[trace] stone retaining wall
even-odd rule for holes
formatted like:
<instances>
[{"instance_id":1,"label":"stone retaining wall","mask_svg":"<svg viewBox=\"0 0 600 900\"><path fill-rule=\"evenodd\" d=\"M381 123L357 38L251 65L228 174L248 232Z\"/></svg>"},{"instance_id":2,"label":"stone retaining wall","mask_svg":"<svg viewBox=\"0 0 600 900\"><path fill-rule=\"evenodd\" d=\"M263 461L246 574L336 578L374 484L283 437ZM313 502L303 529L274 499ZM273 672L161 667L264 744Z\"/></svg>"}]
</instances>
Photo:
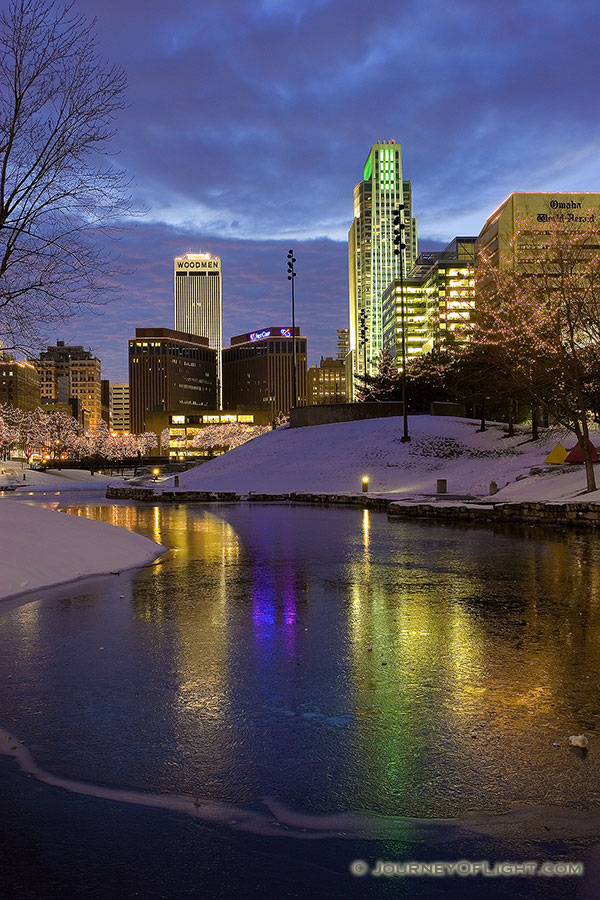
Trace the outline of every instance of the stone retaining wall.
<instances>
[{"instance_id":1,"label":"stone retaining wall","mask_svg":"<svg viewBox=\"0 0 600 900\"><path fill-rule=\"evenodd\" d=\"M545 503L541 502L499 503L491 505L475 505L443 506L435 504L406 504L390 502L387 512L390 517L416 518L447 522L464 522L476 524L519 524L561 526L582 525L588 527L600 527L600 504L582 503Z\"/></svg>"},{"instance_id":2,"label":"stone retaining wall","mask_svg":"<svg viewBox=\"0 0 600 900\"><path fill-rule=\"evenodd\" d=\"M530 525L600 527L600 504L584 503L547 503L537 502L449 505L427 503L407 504L363 493L355 495L343 494L318 494L306 492L296 492L272 494L251 492L246 495L229 492L176 490L159 492L147 487L116 487L108 486L106 492L107 499L125 499L146 502L235 502L239 501L301 503L324 506L349 506L383 512L394 518L412 518L443 522L483 525L507 524Z\"/></svg>"},{"instance_id":3,"label":"stone retaining wall","mask_svg":"<svg viewBox=\"0 0 600 900\"><path fill-rule=\"evenodd\" d=\"M233 492L208 492L179 490L156 492L151 488L135 487L121 487L107 486L106 497L110 499L127 499L145 502L231 502L240 500L240 495Z\"/></svg>"}]
</instances>

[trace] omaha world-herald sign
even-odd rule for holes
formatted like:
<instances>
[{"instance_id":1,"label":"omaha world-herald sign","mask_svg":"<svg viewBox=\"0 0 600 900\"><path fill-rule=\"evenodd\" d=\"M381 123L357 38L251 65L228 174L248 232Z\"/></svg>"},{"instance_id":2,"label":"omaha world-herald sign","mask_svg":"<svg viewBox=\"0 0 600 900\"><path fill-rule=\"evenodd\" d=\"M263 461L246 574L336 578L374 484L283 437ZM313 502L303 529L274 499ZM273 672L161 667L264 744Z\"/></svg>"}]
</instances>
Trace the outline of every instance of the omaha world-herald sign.
<instances>
[{"instance_id":1,"label":"omaha world-herald sign","mask_svg":"<svg viewBox=\"0 0 600 900\"><path fill-rule=\"evenodd\" d=\"M509 197L507 203L511 209L512 217L515 225L521 218L541 223L553 221L578 224L585 226L600 221L600 193L516 193Z\"/></svg>"},{"instance_id":2,"label":"omaha world-herald sign","mask_svg":"<svg viewBox=\"0 0 600 900\"><path fill-rule=\"evenodd\" d=\"M510 195L488 218L476 241L477 253L485 253L492 263L500 266L511 265L512 253L511 242L514 236L526 229L539 227L542 234L547 223L564 223L565 227L585 230L600 231L600 193L584 192L517 192Z\"/></svg>"}]
</instances>

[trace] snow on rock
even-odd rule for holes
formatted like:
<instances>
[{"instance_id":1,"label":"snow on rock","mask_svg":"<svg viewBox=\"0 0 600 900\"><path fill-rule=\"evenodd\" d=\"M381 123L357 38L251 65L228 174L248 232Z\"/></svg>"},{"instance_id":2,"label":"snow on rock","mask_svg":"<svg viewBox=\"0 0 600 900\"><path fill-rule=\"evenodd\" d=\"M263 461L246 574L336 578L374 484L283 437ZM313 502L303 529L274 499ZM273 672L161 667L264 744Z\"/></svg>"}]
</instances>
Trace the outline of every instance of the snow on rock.
<instances>
[{"instance_id":1,"label":"snow on rock","mask_svg":"<svg viewBox=\"0 0 600 900\"><path fill-rule=\"evenodd\" d=\"M492 425L484 432L478 432L479 423L474 420L423 415L409 417L411 443L402 444L402 418L383 418L293 429L283 428L259 437L238 448L180 475L181 489L277 493L290 491L359 493L363 474L369 476L369 492L411 497L436 493L437 479L447 479L448 494L488 496L491 481L496 482L500 491L494 499L543 499L545 491L551 488L553 498L576 495L585 489L585 475L582 466L570 467L564 489L559 487L559 467L543 464L548 452L559 440L571 447L576 441L562 432L549 433L533 443L527 429L519 428L513 437L506 437L505 426ZM548 470L550 477L528 476L532 466ZM163 489L172 488L172 480L163 482Z\"/></svg>"},{"instance_id":2,"label":"snow on rock","mask_svg":"<svg viewBox=\"0 0 600 900\"><path fill-rule=\"evenodd\" d=\"M167 549L147 538L112 525L30 505L3 497L0 501L0 600L20 593L76 579L83 576L108 573L134 567L151 561Z\"/></svg>"}]
</instances>

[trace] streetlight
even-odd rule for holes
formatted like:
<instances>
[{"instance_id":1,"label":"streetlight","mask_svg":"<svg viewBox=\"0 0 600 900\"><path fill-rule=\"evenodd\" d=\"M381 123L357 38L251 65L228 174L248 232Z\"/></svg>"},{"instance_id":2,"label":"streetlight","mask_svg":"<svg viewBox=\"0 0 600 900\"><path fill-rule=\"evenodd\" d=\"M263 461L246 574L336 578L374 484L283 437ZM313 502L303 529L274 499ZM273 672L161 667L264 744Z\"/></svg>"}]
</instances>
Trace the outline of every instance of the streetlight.
<instances>
[{"instance_id":1,"label":"streetlight","mask_svg":"<svg viewBox=\"0 0 600 900\"><path fill-rule=\"evenodd\" d=\"M363 375L366 379L367 371L367 334L366 315L366 311L363 307L359 314L359 321L360 327L359 334L363 349Z\"/></svg>"},{"instance_id":2,"label":"streetlight","mask_svg":"<svg viewBox=\"0 0 600 900\"><path fill-rule=\"evenodd\" d=\"M401 378L402 390L403 416L403 434L401 438L401 442L409 442L411 439L408 433L408 421L407 402L406 379L406 341L405 318L404 287L404 249L407 247L403 240L405 227L403 219L404 204L399 204L393 214L394 236L393 240L394 246L394 255L400 255L400 275L401 309L402 347L402 374Z\"/></svg>"},{"instance_id":3,"label":"streetlight","mask_svg":"<svg viewBox=\"0 0 600 900\"><path fill-rule=\"evenodd\" d=\"M291 282L291 297L292 319L293 360L292 363L292 408L296 407L297 394L296 381L296 346L295 323L295 297L294 280L296 276L294 269L294 263L297 261L293 254L293 250L289 249L287 256L288 260L287 266L288 270L288 278Z\"/></svg>"}]
</instances>

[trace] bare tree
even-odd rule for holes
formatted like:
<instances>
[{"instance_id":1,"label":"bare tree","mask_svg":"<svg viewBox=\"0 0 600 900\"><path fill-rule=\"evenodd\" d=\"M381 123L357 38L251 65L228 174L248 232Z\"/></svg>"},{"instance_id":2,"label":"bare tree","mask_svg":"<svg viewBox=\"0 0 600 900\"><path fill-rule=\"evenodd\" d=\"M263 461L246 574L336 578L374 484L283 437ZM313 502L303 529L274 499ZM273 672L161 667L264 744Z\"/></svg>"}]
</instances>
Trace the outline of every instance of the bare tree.
<instances>
[{"instance_id":1,"label":"bare tree","mask_svg":"<svg viewBox=\"0 0 600 900\"><path fill-rule=\"evenodd\" d=\"M133 211L124 173L106 160L118 111L124 108L125 73L121 68L107 64L98 53L92 22L73 12L73 4L62 6L54 0L11 0L8 10L0 14L0 337L7 345L30 349L38 343L46 325L62 320L86 306L102 303L109 297L111 278L115 271L113 255L99 246L99 234Z\"/></svg>"}]
</instances>

